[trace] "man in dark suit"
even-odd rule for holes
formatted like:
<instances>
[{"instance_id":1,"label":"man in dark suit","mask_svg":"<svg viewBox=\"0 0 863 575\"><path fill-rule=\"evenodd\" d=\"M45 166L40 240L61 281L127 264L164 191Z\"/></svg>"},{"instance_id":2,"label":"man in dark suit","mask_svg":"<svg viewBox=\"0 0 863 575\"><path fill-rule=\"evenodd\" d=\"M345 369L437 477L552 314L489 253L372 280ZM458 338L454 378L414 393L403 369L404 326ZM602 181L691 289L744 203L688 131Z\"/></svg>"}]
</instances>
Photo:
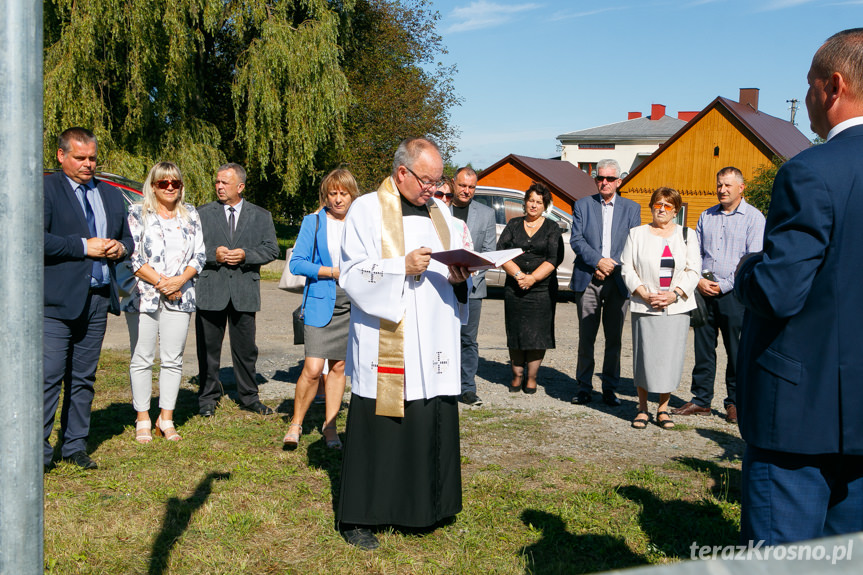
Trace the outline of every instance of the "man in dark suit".
<instances>
[{"instance_id":1,"label":"man in dark suit","mask_svg":"<svg viewBox=\"0 0 863 575\"><path fill-rule=\"evenodd\" d=\"M43 345L44 395L44 463L46 471L52 465L53 449L49 442L62 388L64 396L61 412L61 428L58 441L63 459L85 469L96 469L97 465L86 452L96 371L106 327L108 311L118 316L120 312L114 265L133 251L134 243L126 220L126 208L120 191L95 179L97 143L94 133L82 128L69 128L59 136L57 156L62 170L44 177L44 312Z\"/></svg>"},{"instance_id":2,"label":"man in dark suit","mask_svg":"<svg viewBox=\"0 0 863 575\"><path fill-rule=\"evenodd\" d=\"M456 172L454 194L451 208L453 216L466 222L476 252L494 251L496 247L496 229L494 209L473 200L476 191L477 175L471 167L463 167ZM486 271L479 271L473 278L472 289L469 294L469 322L461 327L461 392L460 401L468 405L477 406L482 405L482 401L477 394L475 378L478 367L478 346L477 337L482 307L482 299L487 296Z\"/></svg>"},{"instance_id":3,"label":"man in dark suit","mask_svg":"<svg viewBox=\"0 0 863 575\"><path fill-rule=\"evenodd\" d=\"M198 207L206 250L206 263L196 283L196 339L199 368L199 409L202 416L212 416L223 391L219 378L220 358L226 323L229 331L233 369L241 408L264 415L272 414L274 410L259 401L256 373L257 347L255 343L255 313L260 310L260 267L274 260L279 253L273 220L269 212L243 199L246 177L245 169L238 164L230 163L219 167L216 182L216 190L219 200Z\"/></svg>"},{"instance_id":4,"label":"man in dark suit","mask_svg":"<svg viewBox=\"0 0 863 575\"><path fill-rule=\"evenodd\" d=\"M592 381L594 369L594 346L600 323L604 326L605 350L601 377L603 402L612 407L622 404L615 394L620 375L621 338L628 302L628 293L620 273L620 257L630 229L641 224L639 204L616 194L621 182L621 169L617 161L605 159L598 162L595 179L599 193L577 201L573 208L573 225L570 242L576 256L571 283L576 299L579 317L579 339L576 375L579 390L571 403L584 405L592 401Z\"/></svg>"},{"instance_id":5,"label":"man in dark suit","mask_svg":"<svg viewBox=\"0 0 863 575\"><path fill-rule=\"evenodd\" d=\"M815 54L808 76L809 88L806 99L812 130L827 141L804 151L785 163L776 176L766 223L763 252L741 261L734 288L746 309L740 345L738 372L738 416L746 448L743 461L741 539L773 545L863 530L863 352L863 310L856 288L863 280L863 159L863 27L834 34Z\"/></svg>"}]
</instances>

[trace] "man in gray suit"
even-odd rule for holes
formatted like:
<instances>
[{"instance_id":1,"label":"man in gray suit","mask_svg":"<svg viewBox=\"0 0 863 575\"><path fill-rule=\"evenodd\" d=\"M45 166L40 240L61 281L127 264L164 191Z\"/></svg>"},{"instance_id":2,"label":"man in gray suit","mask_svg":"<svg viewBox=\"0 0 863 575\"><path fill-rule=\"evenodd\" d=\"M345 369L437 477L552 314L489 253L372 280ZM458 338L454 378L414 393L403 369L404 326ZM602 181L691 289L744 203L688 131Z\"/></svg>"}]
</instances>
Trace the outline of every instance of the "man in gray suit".
<instances>
[{"instance_id":1,"label":"man in gray suit","mask_svg":"<svg viewBox=\"0 0 863 575\"><path fill-rule=\"evenodd\" d=\"M220 357L226 322L229 330L233 368L241 408L264 415L272 414L274 410L260 402L255 377L258 351L255 341L255 314L260 308L260 267L274 260L279 253L273 220L269 212L243 199L242 194L245 187L246 173L243 167L232 162L219 167L216 182L216 190L219 200L198 207L206 250L206 263L196 283L197 312L196 317L196 338L199 367L199 413L206 418L214 415L216 405L224 392L219 380Z\"/></svg>"},{"instance_id":2,"label":"man in gray suit","mask_svg":"<svg viewBox=\"0 0 863 575\"><path fill-rule=\"evenodd\" d=\"M476 191L477 175L471 167L462 167L456 172L454 194L451 207L454 217L465 221L471 236L475 251L480 252L494 251L496 247L496 230L494 209L472 200ZM474 276L472 290L469 295L469 322L461 327L461 392L460 401L468 405L481 406L483 401L477 396L475 377L478 367L478 349L477 336L482 306L482 299L487 296L486 271L480 271Z\"/></svg>"},{"instance_id":3,"label":"man in gray suit","mask_svg":"<svg viewBox=\"0 0 863 575\"><path fill-rule=\"evenodd\" d=\"M601 377L603 402L612 407L622 404L615 394L620 375L621 340L628 300L628 293L622 278L620 268L620 257L630 229L641 224L640 207L636 202L621 197L616 193L621 181L621 169L617 161L607 159L598 161L595 178L599 193L575 202L573 209L573 225L570 242L576 255L571 286L576 295L579 318L579 339L576 375L579 390L571 403L583 405L592 402L592 380L594 369L594 345L600 322L604 325L605 351Z\"/></svg>"}]
</instances>

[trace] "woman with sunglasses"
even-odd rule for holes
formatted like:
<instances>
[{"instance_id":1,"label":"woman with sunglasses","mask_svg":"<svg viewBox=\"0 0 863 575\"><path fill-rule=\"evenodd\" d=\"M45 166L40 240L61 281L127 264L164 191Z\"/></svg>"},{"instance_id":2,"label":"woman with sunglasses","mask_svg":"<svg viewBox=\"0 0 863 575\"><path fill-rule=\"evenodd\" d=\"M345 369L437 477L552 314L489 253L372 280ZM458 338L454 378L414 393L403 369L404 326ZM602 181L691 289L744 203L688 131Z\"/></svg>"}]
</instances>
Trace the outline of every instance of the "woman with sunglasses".
<instances>
[{"instance_id":1,"label":"woman with sunglasses","mask_svg":"<svg viewBox=\"0 0 863 575\"><path fill-rule=\"evenodd\" d=\"M152 370L157 342L160 350L159 399L160 414L157 418L154 433L174 442L181 439L174 426L173 415L182 376L183 353L191 315L195 308L194 278L203 268L205 261L204 243L199 216L194 207L184 203L184 188L182 175L175 163L161 162L152 167L143 185L143 203L129 206L128 222L134 240L135 248L130 260L136 281L122 307L129 327L131 350L130 373L133 405L137 413L136 442L144 444L152 440L152 426L149 413L152 390Z\"/></svg>"},{"instance_id":2,"label":"woman with sunglasses","mask_svg":"<svg viewBox=\"0 0 863 575\"><path fill-rule=\"evenodd\" d=\"M679 191L662 186L652 194L650 201L653 218L652 223L631 229L621 256L621 270L624 281L632 296L630 304L633 348L634 379L638 395L638 411L631 425L637 429L645 429L649 421L647 401L650 392L660 394L656 422L663 429L673 429L674 423L668 413L668 403L672 392L677 389L682 374L691 310L696 307L694 292L700 278L701 257L697 238L694 232L675 223L675 217L683 205Z\"/></svg>"},{"instance_id":3,"label":"woman with sunglasses","mask_svg":"<svg viewBox=\"0 0 863 575\"><path fill-rule=\"evenodd\" d=\"M435 190L434 197L444 203L448 209L452 212L452 202L455 191L455 184L452 177L445 175L442 178L443 185ZM467 223L457 217L453 217L453 232L462 238L462 242L463 248L472 250L474 246Z\"/></svg>"}]
</instances>

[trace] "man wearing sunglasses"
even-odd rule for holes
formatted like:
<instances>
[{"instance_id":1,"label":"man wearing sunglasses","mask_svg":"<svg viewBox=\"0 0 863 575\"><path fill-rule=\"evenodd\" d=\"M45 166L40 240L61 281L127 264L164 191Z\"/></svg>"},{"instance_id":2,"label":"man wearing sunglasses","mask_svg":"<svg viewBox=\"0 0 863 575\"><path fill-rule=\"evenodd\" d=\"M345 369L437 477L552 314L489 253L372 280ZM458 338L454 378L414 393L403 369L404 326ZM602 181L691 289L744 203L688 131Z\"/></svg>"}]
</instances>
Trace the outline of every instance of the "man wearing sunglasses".
<instances>
[{"instance_id":1,"label":"man wearing sunglasses","mask_svg":"<svg viewBox=\"0 0 863 575\"><path fill-rule=\"evenodd\" d=\"M744 312L742 304L732 295L735 270L741 258L747 254L761 251L765 219L759 210L747 203L743 197L745 185L741 171L733 166L718 171L716 187L719 204L703 211L695 227L702 258L702 269L710 273L699 281L696 296L704 299L708 311L705 325L693 328L695 361L691 386L692 399L671 413L678 415L710 415L714 391L717 336L721 332L727 355L726 376L726 396L724 403L728 423L737 423L736 396L736 376L737 356Z\"/></svg>"},{"instance_id":2,"label":"man wearing sunglasses","mask_svg":"<svg viewBox=\"0 0 863 575\"><path fill-rule=\"evenodd\" d=\"M271 215L268 211L245 200L242 195L245 188L246 172L242 166L229 162L218 169L215 186L218 200L198 207L206 250L206 263L196 283L196 339L199 368L199 413L205 417L213 416L217 404L224 392L219 380L220 358L226 323L229 331L233 369L241 409L264 415L274 414L272 409L260 401L256 379L256 363L258 352L255 342L255 314L261 308L260 287L260 267L274 260L279 254L275 230Z\"/></svg>"},{"instance_id":3,"label":"man wearing sunglasses","mask_svg":"<svg viewBox=\"0 0 863 575\"><path fill-rule=\"evenodd\" d=\"M487 252L496 250L496 230L494 209L473 200L476 191L477 175L471 167L463 167L456 171L454 196L451 209L455 218L465 220L476 252ZM478 346L477 337L482 307L482 299L487 296L486 271L480 271L473 278L473 285L469 295L469 322L461 327L461 392L460 401L468 405L481 406L483 401L477 396L475 378L478 367Z\"/></svg>"},{"instance_id":4,"label":"man wearing sunglasses","mask_svg":"<svg viewBox=\"0 0 863 575\"><path fill-rule=\"evenodd\" d=\"M575 294L579 318L579 339L576 375L579 390L571 403L582 405L592 402L595 339L601 322L605 338L604 360L601 374L603 402L612 407L622 405L615 392L620 378L621 339L628 302L628 293L620 272L620 256L631 228L641 225L640 206L635 202L617 195L617 190L621 183L621 169L617 161L605 158L597 163L595 180L599 193L577 201L573 208L573 224L570 242L576 256L571 283L571 287Z\"/></svg>"},{"instance_id":5,"label":"man wearing sunglasses","mask_svg":"<svg viewBox=\"0 0 863 575\"><path fill-rule=\"evenodd\" d=\"M97 156L97 139L91 131L81 128L69 128L59 136L57 157L62 170L44 177L44 351L43 355L44 391L44 470L50 469L54 451L49 442L62 388L65 395L61 411L61 427L58 439L63 459L83 469L96 469L97 465L86 452L96 372L109 311L118 316L120 311L114 264L132 253L135 245L127 222L125 205L120 191L95 179Z\"/></svg>"}]
</instances>

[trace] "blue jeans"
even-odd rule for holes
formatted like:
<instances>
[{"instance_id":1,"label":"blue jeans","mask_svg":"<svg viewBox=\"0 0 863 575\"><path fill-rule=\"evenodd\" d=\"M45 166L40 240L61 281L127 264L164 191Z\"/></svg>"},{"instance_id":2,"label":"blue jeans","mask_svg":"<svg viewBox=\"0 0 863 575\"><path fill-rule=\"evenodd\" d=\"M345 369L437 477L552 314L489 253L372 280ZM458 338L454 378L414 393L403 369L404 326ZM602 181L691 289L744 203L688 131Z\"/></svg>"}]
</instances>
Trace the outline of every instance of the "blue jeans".
<instances>
[{"instance_id":1,"label":"blue jeans","mask_svg":"<svg viewBox=\"0 0 863 575\"><path fill-rule=\"evenodd\" d=\"M477 338L482 306L482 299L469 299L469 316L468 323L461 327L461 392L471 391L476 392L476 385L475 378L478 367L478 345Z\"/></svg>"}]
</instances>

